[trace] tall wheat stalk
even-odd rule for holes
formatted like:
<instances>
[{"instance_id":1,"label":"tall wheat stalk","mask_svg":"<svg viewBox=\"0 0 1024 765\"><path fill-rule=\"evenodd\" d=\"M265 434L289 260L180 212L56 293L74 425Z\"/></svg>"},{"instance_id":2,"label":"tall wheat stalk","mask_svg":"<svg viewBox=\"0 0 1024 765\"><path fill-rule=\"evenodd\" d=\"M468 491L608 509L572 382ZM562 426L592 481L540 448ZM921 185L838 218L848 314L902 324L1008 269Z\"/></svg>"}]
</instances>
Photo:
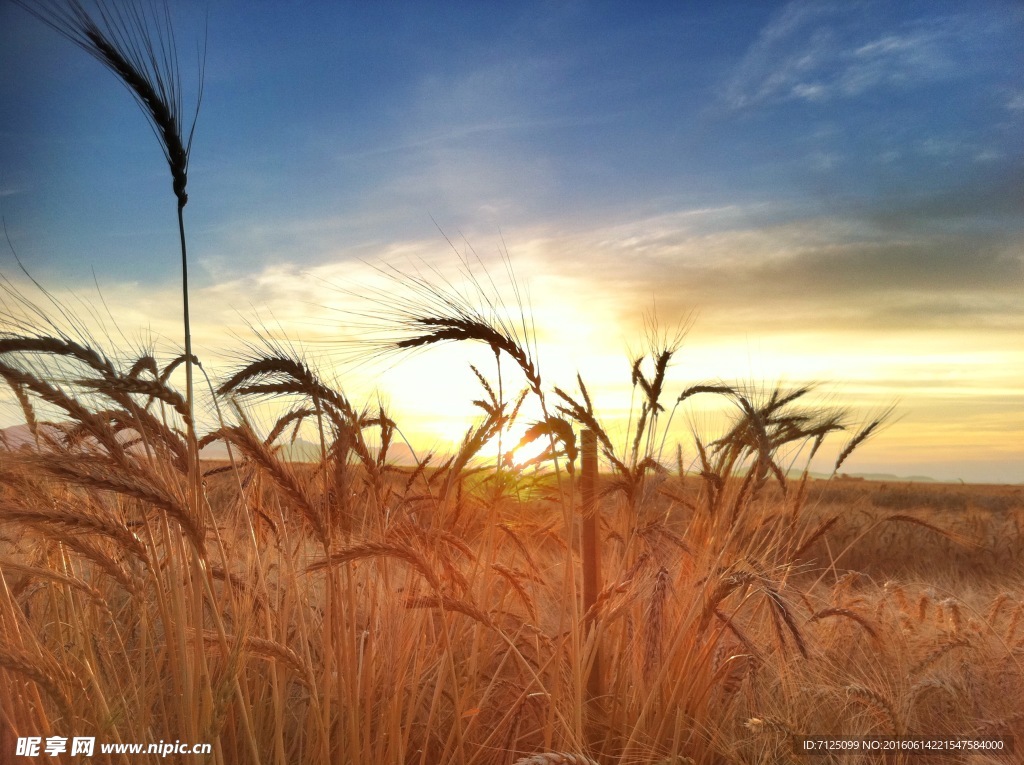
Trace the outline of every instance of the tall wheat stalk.
<instances>
[{"instance_id":1,"label":"tall wheat stalk","mask_svg":"<svg viewBox=\"0 0 1024 765\"><path fill-rule=\"evenodd\" d=\"M202 96L203 66L201 62L195 111L186 136L181 80L169 7L165 2L161 10L135 2L109 3L104 0L95 0L88 9L80 0L13 0L20 6L77 45L111 71L131 93L148 120L159 142L172 176L172 187L176 199L182 270L184 343L186 376L187 424L192 462L198 462L194 421L193 356L191 344L187 252L183 212L188 200L186 191L190 151ZM193 464L193 473L198 476L198 466Z\"/></svg>"}]
</instances>

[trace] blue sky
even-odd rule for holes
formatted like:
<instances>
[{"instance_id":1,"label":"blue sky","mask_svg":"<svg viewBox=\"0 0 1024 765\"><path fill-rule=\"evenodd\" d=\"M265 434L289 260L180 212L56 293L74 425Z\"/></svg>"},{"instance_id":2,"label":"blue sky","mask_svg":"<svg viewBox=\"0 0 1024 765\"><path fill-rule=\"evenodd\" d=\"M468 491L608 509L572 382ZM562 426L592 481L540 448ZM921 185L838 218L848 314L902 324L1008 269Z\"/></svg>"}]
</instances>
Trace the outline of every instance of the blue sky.
<instances>
[{"instance_id":1,"label":"blue sky","mask_svg":"<svg viewBox=\"0 0 1024 765\"><path fill-rule=\"evenodd\" d=\"M692 366L681 365L678 378L743 377L829 380L856 406L898 398L908 413L877 452L877 462L953 478L1022 481L1024 452L1005 445L1024 434L1024 246L1024 7L1015 2L598 3L594 2L309 4L212 2L174 4L185 92L194 82L197 41L208 22L205 90L190 167L188 208L195 310L211 345L226 346L218 330L248 310L270 313L299 338L325 331L323 280L354 285L370 262L413 257L440 265L453 256L437 227L489 258L506 245L519 278L530 283L537 316L560 315L549 301L574 303L574 345L587 340L593 351L567 356L611 387L613 364L638 334L642 312L654 305L663 318L698 313L690 341ZM118 325L138 321L169 343L175 340L176 224L167 168L141 114L124 89L99 64L8 2L0 8L0 206L18 255L48 287L88 292L94 281L123 308ZM0 270L14 277L12 257L5 255Z\"/></svg>"}]
</instances>

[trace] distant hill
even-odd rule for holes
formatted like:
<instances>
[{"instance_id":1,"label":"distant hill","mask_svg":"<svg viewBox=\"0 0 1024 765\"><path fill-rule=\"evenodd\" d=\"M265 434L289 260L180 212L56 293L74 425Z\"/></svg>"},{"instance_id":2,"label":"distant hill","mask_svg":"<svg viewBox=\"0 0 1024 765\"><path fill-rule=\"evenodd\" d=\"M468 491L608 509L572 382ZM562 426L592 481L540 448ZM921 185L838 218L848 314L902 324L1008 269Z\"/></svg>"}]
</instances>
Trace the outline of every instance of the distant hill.
<instances>
[{"instance_id":1,"label":"distant hill","mask_svg":"<svg viewBox=\"0 0 1024 765\"><path fill-rule=\"evenodd\" d=\"M821 480L858 480L884 482L919 483L941 483L932 477L917 475L903 476L887 473L840 473L833 478L830 474L812 471L808 474L812 479ZM790 479L799 479L802 475L802 471L790 471L786 477Z\"/></svg>"},{"instance_id":2,"label":"distant hill","mask_svg":"<svg viewBox=\"0 0 1024 765\"><path fill-rule=\"evenodd\" d=\"M22 424L2 429L0 429L0 446L6 446L7 449L13 450L17 450L24 447L29 447L33 446L35 442L30 429L27 424Z\"/></svg>"},{"instance_id":3,"label":"distant hill","mask_svg":"<svg viewBox=\"0 0 1024 765\"><path fill-rule=\"evenodd\" d=\"M915 475L909 476L899 476L894 474L884 473L854 473L848 475L852 478L858 478L871 481L908 482L933 483L939 483L936 479L926 476Z\"/></svg>"}]
</instances>

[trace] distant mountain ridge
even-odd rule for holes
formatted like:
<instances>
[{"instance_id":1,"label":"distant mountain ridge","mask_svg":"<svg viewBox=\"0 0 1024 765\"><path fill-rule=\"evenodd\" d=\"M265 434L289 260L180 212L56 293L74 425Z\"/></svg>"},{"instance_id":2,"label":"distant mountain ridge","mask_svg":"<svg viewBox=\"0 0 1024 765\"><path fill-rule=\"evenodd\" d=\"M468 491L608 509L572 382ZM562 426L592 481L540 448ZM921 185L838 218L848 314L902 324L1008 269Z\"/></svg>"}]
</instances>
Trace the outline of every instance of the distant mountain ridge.
<instances>
[{"instance_id":1,"label":"distant mountain ridge","mask_svg":"<svg viewBox=\"0 0 1024 765\"><path fill-rule=\"evenodd\" d=\"M935 483L940 483L940 481L931 477L919 475L903 476L887 473L852 473L848 476L851 478L883 482L883 481L906 482Z\"/></svg>"}]
</instances>

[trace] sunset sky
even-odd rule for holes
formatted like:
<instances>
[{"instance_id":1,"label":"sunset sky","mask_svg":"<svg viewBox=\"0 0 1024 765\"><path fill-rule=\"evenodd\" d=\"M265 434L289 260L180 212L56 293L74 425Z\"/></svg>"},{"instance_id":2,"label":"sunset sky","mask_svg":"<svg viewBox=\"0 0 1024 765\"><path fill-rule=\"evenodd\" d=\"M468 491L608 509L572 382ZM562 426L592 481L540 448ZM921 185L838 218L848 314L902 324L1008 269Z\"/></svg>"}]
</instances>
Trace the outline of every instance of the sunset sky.
<instances>
[{"instance_id":1,"label":"sunset sky","mask_svg":"<svg viewBox=\"0 0 1024 765\"><path fill-rule=\"evenodd\" d=\"M458 278L459 256L474 252L512 305L500 252L506 252L537 328L541 370L548 384L572 388L579 369L612 429L622 428L629 406L629 354L643 349L643 317L653 312L668 331L691 317L693 323L670 374L669 394L696 382L721 380L763 387L819 382L819 400L865 417L895 401L899 420L858 452L843 470L1018 483L1024 479L1024 5L1018 2L654 2L388 3L173 2L185 103L194 103L198 51L206 29L205 89L191 159L187 205L195 349L210 369L222 373L237 364L255 323L287 335L360 402L386 401L419 448L459 438L477 386L467 363L493 373L491 354L439 348L409 358L354 365L352 316L366 287L391 289L373 269L384 264ZM69 305L80 299L102 313L114 348L153 343L170 354L181 346L180 265L170 176L156 141L128 92L94 60L10 2L0 5L0 208L11 243L32 275ZM679 435L714 418L699 409L678 413ZM29 292L6 244L0 272ZM0 425L17 421L16 405L0 407Z\"/></svg>"}]
</instances>

